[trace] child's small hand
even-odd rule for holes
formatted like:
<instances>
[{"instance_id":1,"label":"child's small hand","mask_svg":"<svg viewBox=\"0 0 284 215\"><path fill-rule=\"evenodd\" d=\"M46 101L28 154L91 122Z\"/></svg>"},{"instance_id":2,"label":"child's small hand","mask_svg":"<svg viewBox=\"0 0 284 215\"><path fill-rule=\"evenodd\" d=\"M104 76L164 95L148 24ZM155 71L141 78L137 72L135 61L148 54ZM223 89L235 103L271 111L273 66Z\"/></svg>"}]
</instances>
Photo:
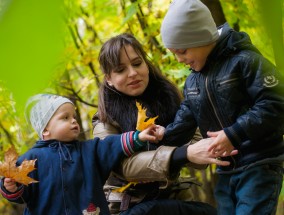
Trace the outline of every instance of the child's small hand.
<instances>
[{"instance_id":1,"label":"child's small hand","mask_svg":"<svg viewBox=\"0 0 284 215\"><path fill-rule=\"evenodd\" d=\"M18 188L16 183L13 179L9 178L5 178L4 181L4 186L6 190L12 193L17 191Z\"/></svg>"},{"instance_id":2,"label":"child's small hand","mask_svg":"<svg viewBox=\"0 0 284 215\"><path fill-rule=\"evenodd\" d=\"M165 128L163 126L155 125L151 125L146 129L139 133L139 139L143 142L148 141L156 143L163 139L163 135L164 137Z\"/></svg>"},{"instance_id":3,"label":"child's small hand","mask_svg":"<svg viewBox=\"0 0 284 215\"><path fill-rule=\"evenodd\" d=\"M217 157L220 157L229 156L234 149L234 148L230 141L223 130L219 130L221 131L211 132L207 132L207 135L210 137L214 137L214 139L208 150L213 155Z\"/></svg>"}]
</instances>

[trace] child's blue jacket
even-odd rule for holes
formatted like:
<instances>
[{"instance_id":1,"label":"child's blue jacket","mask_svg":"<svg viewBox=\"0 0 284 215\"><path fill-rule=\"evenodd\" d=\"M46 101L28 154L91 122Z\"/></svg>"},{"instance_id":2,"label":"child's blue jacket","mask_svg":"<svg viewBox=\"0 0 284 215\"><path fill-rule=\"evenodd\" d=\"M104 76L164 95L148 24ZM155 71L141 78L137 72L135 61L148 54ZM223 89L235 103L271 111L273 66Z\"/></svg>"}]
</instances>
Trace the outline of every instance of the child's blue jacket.
<instances>
[{"instance_id":1,"label":"child's blue jacket","mask_svg":"<svg viewBox=\"0 0 284 215\"><path fill-rule=\"evenodd\" d=\"M41 141L37 141L33 148L18 159L18 165L25 159L29 160L36 159L36 169L28 175L32 178L39 181L39 183L34 183L27 186L21 186L16 193L9 193L3 186L3 182L1 185L1 194L10 201L18 203L26 203L24 214L32 214L36 215L43 214L57 215L62 214L75 215L82 214L82 211L87 208L89 204L93 204L101 210L100 215L109 214L108 206L103 189L105 182L114 166L119 164L120 160L125 156L125 146L133 141L131 137L123 140L122 135L114 135L101 140L98 138L82 142L77 141L65 143L59 142L55 140Z\"/></svg>"}]
</instances>

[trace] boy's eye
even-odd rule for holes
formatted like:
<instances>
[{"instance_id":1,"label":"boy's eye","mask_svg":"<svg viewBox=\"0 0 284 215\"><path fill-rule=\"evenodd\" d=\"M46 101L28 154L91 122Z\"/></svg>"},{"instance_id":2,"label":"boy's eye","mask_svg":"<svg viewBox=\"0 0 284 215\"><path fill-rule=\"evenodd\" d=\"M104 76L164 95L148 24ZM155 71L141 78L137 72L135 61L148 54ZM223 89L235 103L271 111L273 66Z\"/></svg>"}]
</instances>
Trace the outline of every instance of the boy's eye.
<instances>
[{"instance_id":1,"label":"boy's eye","mask_svg":"<svg viewBox=\"0 0 284 215\"><path fill-rule=\"evenodd\" d=\"M175 51L179 54L185 54L187 50L188 49L180 49Z\"/></svg>"}]
</instances>

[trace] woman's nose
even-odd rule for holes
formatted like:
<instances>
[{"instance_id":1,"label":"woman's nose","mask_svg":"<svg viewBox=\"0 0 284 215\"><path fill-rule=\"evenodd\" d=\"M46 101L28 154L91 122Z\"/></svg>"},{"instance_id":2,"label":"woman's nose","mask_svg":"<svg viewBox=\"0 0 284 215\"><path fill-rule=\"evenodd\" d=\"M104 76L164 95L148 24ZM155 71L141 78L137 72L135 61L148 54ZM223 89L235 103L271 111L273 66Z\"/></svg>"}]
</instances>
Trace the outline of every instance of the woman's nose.
<instances>
[{"instance_id":1,"label":"woman's nose","mask_svg":"<svg viewBox=\"0 0 284 215\"><path fill-rule=\"evenodd\" d=\"M137 75L137 72L135 68L131 66L130 65L129 72L129 76L132 76Z\"/></svg>"}]
</instances>

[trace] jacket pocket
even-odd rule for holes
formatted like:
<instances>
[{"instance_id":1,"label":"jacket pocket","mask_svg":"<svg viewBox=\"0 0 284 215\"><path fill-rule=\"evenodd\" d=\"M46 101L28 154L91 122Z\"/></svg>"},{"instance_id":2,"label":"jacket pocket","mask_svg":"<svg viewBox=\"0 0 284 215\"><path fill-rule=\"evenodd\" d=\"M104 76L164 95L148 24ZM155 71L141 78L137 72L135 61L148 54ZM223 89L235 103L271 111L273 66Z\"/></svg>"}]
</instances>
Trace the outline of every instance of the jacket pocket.
<instances>
[{"instance_id":1,"label":"jacket pocket","mask_svg":"<svg viewBox=\"0 0 284 215\"><path fill-rule=\"evenodd\" d=\"M216 80L216 84L217 88L216 88L218 95L218 97L220 97L223 103L230 103L230 105L237 105L237 106L241 105L246 97L244 84L242 87L242 83L243 85L241 78L236 74L230 74L228 75L223 77Z\"/></svg>"},{"instance_id":2,"label":"jacket pocket","mask_svg":"<svg viewBox=\"0 0 284 215\"><path fill-rule=\"evenodd\" d=\"M188 100L190 104L191 110L192 108L193 112L197 113L198 109L199 111L200 99L200 90L198 88L194 87L195 88L186 88L185 91L184 95L186 100Z\"/></svg>"}]
</instances>

